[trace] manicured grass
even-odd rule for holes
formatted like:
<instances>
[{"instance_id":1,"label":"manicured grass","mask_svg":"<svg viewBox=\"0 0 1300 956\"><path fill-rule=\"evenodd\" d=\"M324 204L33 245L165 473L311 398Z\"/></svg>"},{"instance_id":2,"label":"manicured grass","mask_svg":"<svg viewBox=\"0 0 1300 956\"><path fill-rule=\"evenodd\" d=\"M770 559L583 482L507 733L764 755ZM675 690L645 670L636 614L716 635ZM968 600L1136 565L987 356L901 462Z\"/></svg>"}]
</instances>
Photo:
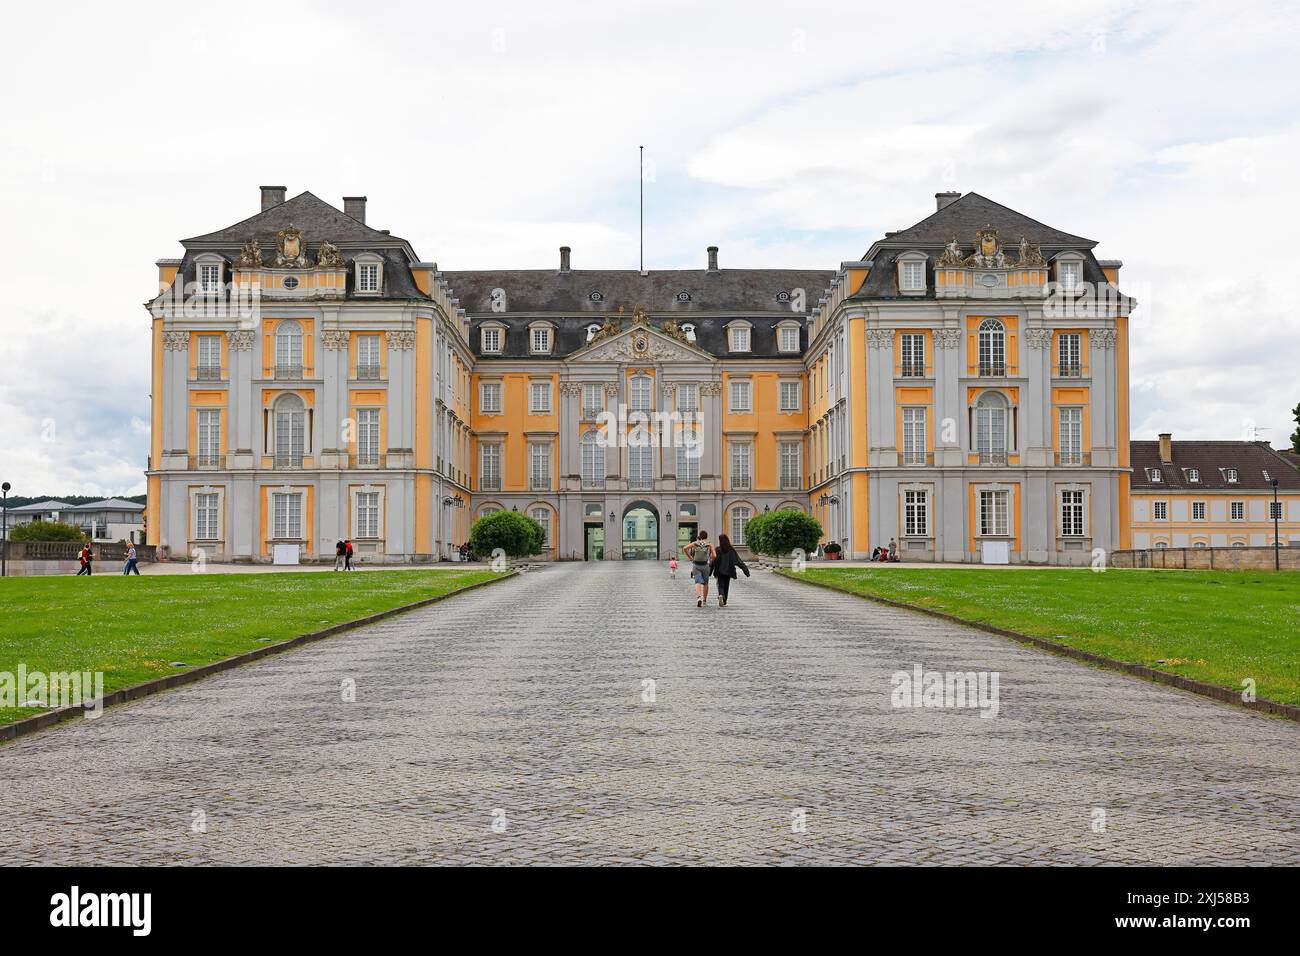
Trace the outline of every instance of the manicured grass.
<instances>
[{"instance_id":1,"label":"manicured grass","mask_svg":"<svg viewBox=\"0 0 1300 956\"><path fill-rule=\"evenodd\" d=\"M796 575L856 592L941 611L969 620L1044 638L1099 654L1239 690L1245 677L1255 679L1257 697L1300 705L1300 573L1165 571L1030 569L1017 570L865 568L815 569Z\"/></svg>"},{"instance_id":2,"label":"manicured grass","mask_svg":"<svg viewBox=\"0 0 1300 956\"><path fill-rule=\"evenodd\" d=\"M446 593L499 576L490 571L418 570L343 572L131 576L108 574L86 577L0 578L0 672L16 673L20 662L31 672L103 671L105 693L186 669L171 664L202 665L289 638ZM38 708L0 708L0 725L40 712Z\"/></svg>"}]
</instances>

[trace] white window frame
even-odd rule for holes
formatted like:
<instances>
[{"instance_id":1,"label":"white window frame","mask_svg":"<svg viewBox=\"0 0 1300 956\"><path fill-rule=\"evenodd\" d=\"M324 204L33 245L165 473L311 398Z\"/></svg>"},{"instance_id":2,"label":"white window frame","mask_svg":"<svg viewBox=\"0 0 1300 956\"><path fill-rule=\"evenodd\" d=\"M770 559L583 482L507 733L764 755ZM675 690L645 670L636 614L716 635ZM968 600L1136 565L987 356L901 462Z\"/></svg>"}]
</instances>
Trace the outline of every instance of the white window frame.
<instances>
[{"instance_id":1,"label":"white window frame","mask_svg":"<svg viewBox=\"0 0 1300 956\"><path fill-rule=\"evenodd\" d=\"M550 509L541 506L537 506L529 509L529 515L540 524L543 530L543 541L542 545L543 549L549 549L551 546L551 536L552 514Z\"/></svg>"},{"instance_id":2,"label":"white window frame","mask_svg":"<svg viewBox=\"0 0 1300 956\"><path fill-rule=\"evenodd\" d=\"M745 534L748 523L753 517L753 509L747 505L733 505L731 509L731 539L734 546L746 546Z\"/></svg>"},{"instance_id":3,"label":"white window frame","mask_svg":"<svg viewBox=\"0 0 1300 956\"><path fill-rule=\"evenodd\" d=\"M502 414L503 409L502 402L503 385L499 381L485 382L480 381L479 410L481 414Z\"/></svg>"},{"instance_id":4,"label":"white window frame","mask_svg":"<svg viewBox=\"0 0 1300 956\"><path fill-rule=\"evenodd\" d=\"M220 463L221 408L201 408L196 411L196 452L199 465L215 465Z\"/></svg>"},{"instance_id":5,"label":"white window frame","mask_svg":"<svg viewBox=\"0 0 1300 956\"><path fill-rule=\"evenodd\" d=\"M927 259L923 256L914 255L910 257L906 256L899 258L898 269L898 280L900 292L907 294L924 293L927 289L927 280L926 273Z\"/></svg>"},{"instance_id":6,"label":"white window frame","mask_svg":"<svg viewBox=\"0 0 1300 956\"><path fill-rule=\"evenodd\" d=\"M694 428L684 428L678 435L676 450L676 480L678 487L691 489L700 487L700 449L698 448L699 436L698 430Z\"/></svg>"},{"instance_id":7,"label":"white window frame","mask_svg":"<svg viewBox=\"0 0 1300 956\"><path fill-rule=\"evenodd\" d=\"M929 538L929 491L924 489L903 489L903 505L904 523L903 536L907 538Z\"/></svg>"},{"instance_id":8,"label":"white window frame","mask_svg":"<svg viewBox=\"0 0 1300 956\"><path fill-rule=\"evenodd\" d=\"M1083 285L1083 262L1079 259L1058 259L1057 264L1057 280L1062 292L1072 294L1079 292Z\"/></svg>"},{"instance_id":9,"label":"white window frame","mask_svg":"<svg viewBox=\"0 0 1300 956\"><path fill-rule=\"evenodd\" d=\"M381 408L361 408L356 410L356 427L355 458L358 467L378 467L380 459Z\"/></svg>"},{"instance_id":10,"label":"white window frame","mask_svg":"<svg viewBox=\"0 0 1300 956\"><path fill-rule=\"evenodd\" d=\"M1152 521L1169 521L1169 509L1167 501L1161 500L1152 502Z\"/></svg>"},{"instance_id":11,"label":"white window frame","mask_svg":"<svg viewBox=\"0 0 1300 956\"><path fill-rule=\"evenodd\" d=\"M360 540L376 540L382 538L381 531L382 496L378 491L361 489L355 493L355 537Z\"/></svg>"},{"instance_id":12,"label":"white window frame","mask_svg":"<svg viewBox=\"0 0 1300 956\"><path fill-rule=\"evenodd\" d=\"M198 282L201 293L208 295L217 294L222 291L224 266L219 258L206 261L198 261L197 266Z\"/></svg>"},{"instance_id":13,"label":"white window frame","mask_svg":"<svg viewBox=\"0 0 1300 956\"><path fill-rule=\"evenodd\" d=\"M647 441L643 442L630 442L628 446L628 488L635 490L648 490L654 487L654 463L656 448Z\"/></svg>"},{"instance_id":14,"label":"white window frame","mask_svg":"<svg viewBox=\"0 0 1300 956\"><path fill-rule=\"evenodd\" d=\"M485 325L480 328L480 350L482 354L501 354L504 349L506 329L498 325Z\"/></svg>"},{"instance_id":15,"label":"white window frame","mask_svg":"<svg viewBox=\"0 0 1300 956\"><path fill-rule=\"evenodd\" d=\"M921 332L902 332L900 336L900 369L901 377L920 378L926 377L926 362L925 335Z\"/></svg>"},{"instance_id":16,"label":"white window frame","mask_svg":"<svg viewBox=\"0 0 1300 956\"><path fill-rule=\"evenodd\" d=\"M778 350L783 353L795 353L799 352L800 332L800 325L788 322L778 325Z\"/></svg>"},{"instance_id":17,"label":"white window frame","mask_svg":"<svg viewBox=\"0 0 1300 956\"><path fill-rule=\"evenodd\" d=\"M997 319L989 318L982 321L977 331L977 370L980 376L999 377L1005 376L1009 371L1007 361L1007 333L1005 324Z\"/></svg>"},{"instance_id":18,"label":"white window frame","mask_svg":"<svg viewBox=\"0 0 1300 956\"><path fill-rule=\"evenodd\" d=\"M221 372L221 336L217 334L198 334L196 338L196 370L199 377L211 380L219 377ZM204 371L218 373L215 375L204 376Z\"/></svg>"},{"instance_id":19,"label":"white window frame","mask_svg":"<svg viewBox=\"0 0 1300 956\"><path fill-rule=\"evenodd\" d=\"M735 353L748 353L752 351L752 327L748 324L733 324L728 329L728 335L729 351Z\"/></svg>"},{"instance_id":20,"label":"white window frame","mask_svg":"<svg viewBox=\"0 0 1300 956\"><path fill-rule=\"evenodd\" d=\"M1285 502L1281 501L1267 501L1268 508L1267 521L1271 523L1275 520L1280 522L1285 520Z\"/></svg>"},{"instance_id":21,"label":"white window frame","mask_svg":"<svg viewBox=\"0 0 1300 956\"><path fill-rule=\"evenodd\" d=\"M529 442L529 486L531 491L550 491L553 483L553 476L551 442Z\"/></svg>"},{"instance_id":22,"label":"white window frame","mask_svg":"<svg viewBox=\"0 0 1300 956\"><path fill-rule=\"evenodd\" d=\"M297 368L301 372L304 368L304 332L302 324L296 320L284 320L276 324L274 335L275 368Z\"/></svg>"},{"instance_id":23,"label":"white window frame","mask_svg":"<svg viewBox=\"0 0 1300 956\"><path fill-rule=\"evenodd\" d=\"M982 464L1008 464L1012 448L1011 427L1011 406L1006 396L998 392L984 392L977 400L974 409L974 450Z\"/></svg>"},{"instance_id":24,"label":"white window frame","mask_svg":"<svg viewBox=\"0 0 1300 956\"><path fill-rule=\"evenodd\" d=\"M1203 501L1192 501L1190 509L1190 515L1192 521L1202 522L1207 520L1208 510L1207 502Z\"/></svg>"},{"instance_id":25,"label":"white window frame","mask_svg":"<svg viewBox=\"0 0 1300 956\"><path fill-rule=\"evenodd\" d=\"M1060 533L1062 537L1085 537L1087 532L1086 511L1087 496L1082 489L1072 488L1060 490L1058 508L1060 519Z\"/></svg>"},{"instance_id":26,"label":"white window frame","mask_svg":"<svg viewBox=\"0 0 1300 956\"><path fill-rule=\"evenodd\" d=\"M357 347L356 353L357 375L358 379L377 379L380 373L381 363L381 354L380 335L376 333L364 333L356 335Z\"/></svg>"},{"instance_id":27,"label":"white window frame","mask_svg":"<svg viewBox=\"0 0 1300 956\"><path fill-rule=\"evenodd\" d=\"M584 383L582 387L581 404L581 417L588 420L598 417L604 409L604 394L605 390L603 384L597 383Z\"/></svg>"},{"instance_id":28,"label":"white window frame","mask_svg":"<svg viewBox=\"0 0 1300 956\"><path fill-rule=\"evenodd\" d=\"M752 391L752 382L747 379L732 379L729 384L729 411L733 413L748 414L753 412Z\"/></svg>"},{"instance_id":29,"label":"white window frame","mask_svg":"<svg viewBox=\"0 0 1300 956\"><path fill-rule=\"evenodd\" d=\"M803 442L783 440L778 442L778 478L780 490L800 490L802 486Z\"/></svg>"},{"instance_id":30,"label":"white window frame","mask_svg":"<svg viewBox=\"0 0 1300 956\"><path fill-rule=\"evenodd\" d=\"M787 379L778 381L778 410L783 413L793 413L801 410L801 398L802 384L799 380Z\"/></svg>"},{"instance_id":31,"label":"white window frame","mask_svg":"<svg viewBox=\"0 0 1300 956\"><path fill-rule=\"evenodd\" d=\"M598 429L590 429L584 434L580 443L580 460L582 485L584 489L596 489L603 488L606 480L606 469L605 448Z\"/></svg>"},{"instance_id":32,"label":"white window frame","mask_svg":"<svg viewBox=\"0 0 1300 956\"><path fill-rule=\"evenodd\" d=\"M1011 525L1010 510L1010 491L1005 489L981 489L978 493L978 537L1009 537Z\"/></svg>"},{"instance_id":33,"label":"white window frame","mask_svg":"<svg viewBox=\"0 0 1300 956\"><path fill-rule=\"evenodd\" d=\"M1082 465L1084 460L1082 443L1083 437L1083 409L1079 406L1060 406L1058 410L1058 437L1060 461L1061 465Z\"/></svg>"},{"instance_id":34,"label":"white window frame","mask_svg":"<svg viewBox=\"0 0 1300 956\"><path fill-rule=\"evenodd\" d=\"M1082 356L1082 334L1077 332L1060 332L1057 336L1057 376L1073 378L1081 377L1083 373Z\"/></svg>"},{"instance_id":35,"label":"white window frame","mask_svg":"<svg viewBox=\"0 0 1300 956\"><path fill-rule=\"evenodd\" d=\"M302 491L293 491L271 490L271 532L273 540L281 540L302 541L305 524L303 516L303 500L305 496Z\"/></svg>"},{"instance_id":36,"label":"white window frame","mask_svg":"<svg viewBox=\"0 0 1300 956\"><path fill-rule=\"evenodd\" d=\"M676 386L676 407L678 412L694 414L699 412L700 406L699 384L691 383L681 383Z\"/></svg>"},{"instance_id":37,"label":"white window frame","mask_svg":"<svg viewBox=\"0 0 1300 956\"><path fill-rule=\"evenodd\" d=\"M377 296L381 294L383 286L383 270L381 261L376 257L359 257L354 261L355 275L355 290L357 295Z\"/></svg>"},{"instance_id":38,"label":"white window frame","mask_svg":"<svg viewBox=\"0 0 1300 956\"><path fill-rule=\"evenodd\" d=\"M217 491L196 491L194 495L195 501L195 507L194 540L203 541L214 541L221 540L221 493ZM210 520L211 528L206 527Z\"/></svg>"},{"instance_id":39,"label":"white window frame","mask_svg":"<svg viewBox=\"0 0 1300 956\"><path fill-rule=\"evenodd\" d=\"M642 374L637 374L629 377L627 381L627 404L629 412L640 412L649 413L655 410L654 394L655 390L653 377Z\"/></svg>"},{"instance_id":40,"label":"white window frame","mask_svg":"<svg viewBox=\"0 0 1300 956\"><path fill-rule=\"evenodd\" d=\"M548 381L529 381L529 415L547 415L552 414L553 405L552 400L552 383Z\"/></svg>"},{"instance_id":41,"label":"white window frame","mask_svg":"<svg viewBox=\"0 0 1300 956\"><path fill-rule=\"evenodd\" d=\"M1246 518L1246 509L1244 501L1230 501L1229 518L1233 521L1244 521Z\"/></svg>"},{"instance_id":42,"label":"white window frame","mask_svg":"<svg viewBox=\"0 0 1300 956\"><path fill-rule=\"evenodd\" d=\"M732 441L730 445L731 458L729 472L729 484L731 490L747 491L752 489L753 481L753 444L749 441Z\"/></svg>"},{"instance_id":43,"label":"white window frame","mask_svg":"<svg viewBox=\"0 0 1300 956\"><path fill-rule=\"evenodd\" d=\"M927 440L927 406L904 406L901 411L902 427L903 431L901 444L902 464L906 466L923 466L927 464L928 455Z\"/></svg>"},{"instance_id":44,"label":"white window frame","mask_svg":"<svg viewBox=\"0 0 1300 956\"><path fill-rule=\"evenodd\" d=\"M552 330L550 326L543 326L530 327L530 350L532 354L550 354L552 345Z\"/></svg>"},{"instance_id":45,"label":"white window frame","mask_svg":"<svg viewBox=\"0 0 1300 956\"><path fill-rule=\"evenodd\" d=\"M500 442L485 442L480 444L479 479L480 491L500 491L502 486L503 450Z\"/></svg>"}]
</instances>

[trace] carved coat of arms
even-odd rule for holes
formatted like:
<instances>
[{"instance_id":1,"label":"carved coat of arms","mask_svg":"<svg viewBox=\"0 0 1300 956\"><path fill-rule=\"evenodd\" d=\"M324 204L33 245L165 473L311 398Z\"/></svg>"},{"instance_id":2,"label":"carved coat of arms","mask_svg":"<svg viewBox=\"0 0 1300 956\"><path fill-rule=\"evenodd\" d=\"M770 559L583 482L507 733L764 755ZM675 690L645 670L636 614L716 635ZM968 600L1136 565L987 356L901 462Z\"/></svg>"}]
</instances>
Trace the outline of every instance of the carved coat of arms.
<instances>
[{"instance_id":1,"label":"carved coat of arms","mask_svg":"<svg viewBox=\"0 0 1300 956\"><path fill-rule=\"evenodd\" d=\"M277 239L277 250L274 264L278 267L292 267L305 268L312 265L305 254L306 244L302 230L291 224L287 227L279 231Z\"/></svg>"}]
</instances>

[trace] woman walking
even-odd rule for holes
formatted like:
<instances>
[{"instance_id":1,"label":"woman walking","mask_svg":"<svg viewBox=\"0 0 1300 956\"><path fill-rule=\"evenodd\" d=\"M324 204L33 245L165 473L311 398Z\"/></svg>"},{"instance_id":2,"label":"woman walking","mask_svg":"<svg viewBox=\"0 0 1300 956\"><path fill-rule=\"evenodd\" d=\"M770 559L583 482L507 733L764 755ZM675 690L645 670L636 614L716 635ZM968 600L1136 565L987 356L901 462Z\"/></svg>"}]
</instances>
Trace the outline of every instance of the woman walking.
<instances>
[{"instance_id":1,"label":"woman walking","mask_svg":"<svg viewBox=\"0 0 1300 956\"><path fill-rule=\"evenodd\" d=\"M730 583L737 577L737 569L742 570L746 577L750 577L750 571L730 542L729 536L720 533L713 570L713 574L717 579L719 608L727 607Z\"/></svg>"},{"instance_id":2,"label":"woman walking","mask_svg":"<svg viewBox=\"0 0 1300 956\"><path fill-rule=\"evenodd\" d=\"M708 583L710 572L716 553L707 540L707 532L699 531L696 540L687 545L684 551L692 562L692 579L695 584L697 599L697 608L703 608L708 596Z\"/></svg>"}]
</instances>

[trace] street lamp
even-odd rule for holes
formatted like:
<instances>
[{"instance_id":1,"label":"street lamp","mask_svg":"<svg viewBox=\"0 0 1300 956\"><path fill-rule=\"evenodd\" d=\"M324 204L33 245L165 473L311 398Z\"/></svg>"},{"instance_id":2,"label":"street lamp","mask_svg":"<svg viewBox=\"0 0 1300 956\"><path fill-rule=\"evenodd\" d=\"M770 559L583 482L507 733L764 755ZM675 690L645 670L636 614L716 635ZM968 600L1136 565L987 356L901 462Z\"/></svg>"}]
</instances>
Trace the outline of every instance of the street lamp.
<instances>
[{"instance_id":1,"label":"street lamp","mask_svg":"<svg viewBox=\"0 0 1300 956\"><path fill-rule=\"evenodd\" d=\"M7 526L7 493L11 488L11 484L6 481L0 487L0 577L7 576L7 549L8 545Z\"/></svg>"},{"instance_id":2,"label":"street lamp","mask_svg":"<svg viewBox=\"0 0 1300 956\"><path fill-rule=\"evenodd\" d=\"M1279 534L1280 512L1280 506L1278 500L1278 490L1279 482L1277 478L1271 478L1270 482L1273 492L1273 496L1272 515L1274 526L1275 571L1280 571L1280 539Z\"/></svg>"}]
</instances>

